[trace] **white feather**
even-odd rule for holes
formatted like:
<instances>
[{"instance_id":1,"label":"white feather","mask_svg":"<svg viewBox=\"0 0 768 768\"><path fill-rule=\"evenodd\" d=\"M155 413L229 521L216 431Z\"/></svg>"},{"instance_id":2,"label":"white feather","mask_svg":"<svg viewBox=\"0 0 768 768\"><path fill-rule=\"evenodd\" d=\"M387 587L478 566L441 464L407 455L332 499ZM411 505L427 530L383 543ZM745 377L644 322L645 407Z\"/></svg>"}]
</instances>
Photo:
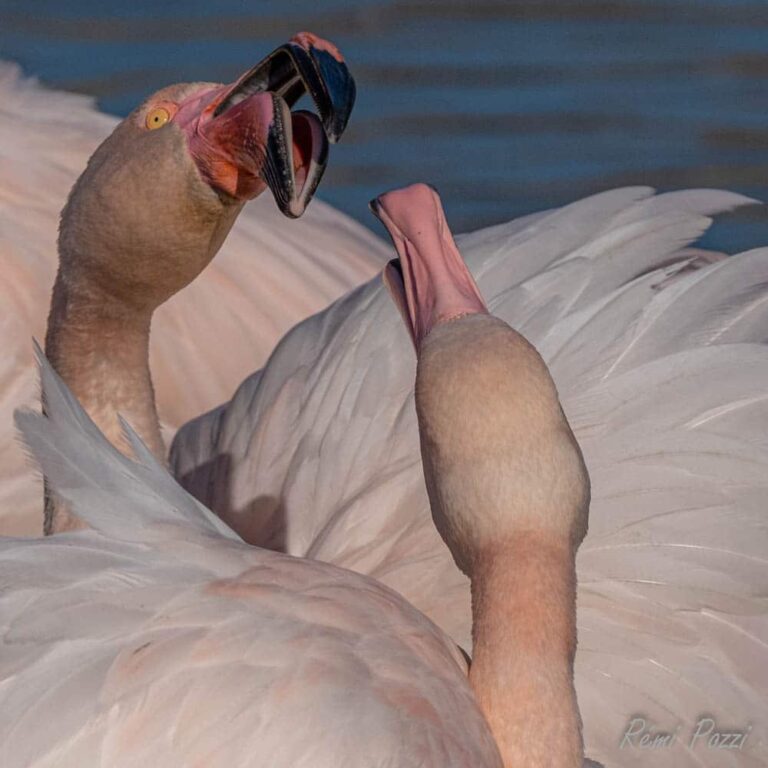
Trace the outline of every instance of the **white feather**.
<instances>
[{"instance_id":1,"label":"white feather","mask_svg":"<svg viewBox=\"0 0 768 768\"><path fill-rule=\"evenodd\" d=\"M619 189L458 239L492 309L525 333L546 356L589 464L594 494L589 535L580 553L578 687L589 753L611 764L759 766L766 763L767 643L766 425L765 250L724 260L683 247L706 228L710 216L748 201L730 193L702 189L655 196L649 188ZM270 765L296 764L314 748L340 755L344 730L332 682L360 719L355 731L378 756L375 723L390 722L357 688L387 652L399 659L405 640L350 614L397 599L366 581L373 604L340 589L327 567L302 560L307 580L320 586L302 606L313 619L297 621L298 604L284 598L296 561L248 548L211 530L212 517L173 487L154 463L120 461L80 423L100 459L92 467L66 466L67 451L50 451L49 467L92 523L130 540L115 542L95 532L0 544L1 580L14 585L1 598L0 764L85 765L96 754L104 765L180 764L204 744L213 749L209 764L238 765L269 750ZM300 325L283 339L264 370L246 380L230 402L187 426L175 443L172 464L184 483L248 539L359 570L397 589L462 644L469 645L469 587L433 529L423 488L412 396L415 361L395 311L376 280ZM172 426L223 397L232 382L259 365L282 330L369 275L387 250L349 221L315 203L303 223L288 231L265 204L249 207L212 269L162 311L152 354L162 413ZM28 336L41 333L54 264L56 219L66 192L96 143L114 124L79 97L43 92L6 65L0 71L0 218L4 275L2 333L8 349L0 363L1 413L36 396ZM341 607L335 621L393 645L372 644L351 686L337 667L319 678L326 700L314 697L296 657L327 623L331 598ZM0 489L4 531L36 530L40 495L8 434L0 435ZM739 752L688 748L691 727L702 714L712 714L723 728L753 727ZM675 747L645 754L619 749L622 731L637 713L662 730L680 728ZM109 489L147 505L147 532L106 512L98 462ZM206 588L256 573L258 600L208 595ZM270 727L296 730L286 711L313 726L290 745L269 740ZM446 764L462 751L428 732L420 735ZM282 707L294 681L307 710ZM349 658L335 626L325 652ZM332 729L306 715L312 707L332 713ZM398 753L401 766L427 746ZM443 706L452 706L443 689L431 688ZM437 685L430 673L413 684ZM448 687L464 692L462 675ZM260 262L248 261L257 242Z\"/></svg>"},{"instance_id":2,"label":"white feather","mask_svg":"<svg viewBox=\"0 0 768 768\"><path fill-rule=\"evenodd\" d=\"M611 191L525 220L459 238L460 246L492 310L536 343L549 364L593 479L590 531L579 556L579 646L576 672L588 754L607 764L758 766L768 760L768 643L768 519L763 509L768 490L768 349L766 345L768 249L710 260L686 246L707 227L711 215L749 201L733 194L704 189L653 196L649 189ZM469 589L433 527L423 483L412 394L415 360L399 317L376 279L289 332L259 375L245 381L230 402L180 430L170 460L181 482L248 539L358 570L396 589L467 648L470 644ZM703 714L711 714L723 730L752 728L741 751L688 747L692 730ZM624 731L637 713L645 714L650 728L678 733L674 746L654 752L619 750Z\"/></svg>"},{"instance_id":3,"label":"white feather","mask_svg":"<svg viewBox=\"0 0 768 768\"><path fill-rule=\"evenodd\" d=\"M151 542L158 536L186 538L191 535L215 535L239 541L239 537L217 517L183 490L157 461L128 424L123 422L126 437L135 451L136 461L127 458L104 437L47 361L37 343L34 349L40 368L42 390L45 394L48 419L44 421L33 411L16 411L15 422L41 467L43 474L57 495L82 512L89 525L113 539L138 542Z\"/></svg>"},{"instance_id":4,"label":"white feather","mask_svg":"<svg viewBox=\"0 0 768 768\"><path fill-rule=\"evenodd\" d=\"M47 416L20 412L17 423L53 489L93 529L41 539L0 539L0 749L3 768L86 768L90 766L268 766L279 768L358 766L501 766L498 752L468 684L464 659L446 635L393 592L367 578L329 565L247 546L172 480L142 446L137 462L124 457L106 441L41 355L41 373Z\"/></svg>"}]
</instances>

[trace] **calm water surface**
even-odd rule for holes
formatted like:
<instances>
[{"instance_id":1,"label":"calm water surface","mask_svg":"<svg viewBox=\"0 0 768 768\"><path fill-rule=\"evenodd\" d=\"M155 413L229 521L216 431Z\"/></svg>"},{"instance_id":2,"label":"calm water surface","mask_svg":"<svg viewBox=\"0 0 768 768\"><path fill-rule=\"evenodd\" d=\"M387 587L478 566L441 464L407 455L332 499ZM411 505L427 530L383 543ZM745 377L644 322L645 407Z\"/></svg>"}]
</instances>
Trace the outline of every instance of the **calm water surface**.
<instances>
[{"instance_id":1,"label":"calm water surface","mask_svg":"<svg viewBox=\"0 0 768 768\"><path fill-rule=\"evenodd\" d=\"M440 0L221 1L216 0L106 2L91 0L0 0L0 57L18 60L27 71L58 87L94 94L103 109L123 116L148 93L173 81L232 79L297 30L311 29L340 45L358 82L358 101L349 130L332 155L321 196L374 228L365 203L384 189L417 180L428 180L439 187L456 230L470 229L573 200L591 192L623 184L649 184L665 190L695 185L726 187L768 201L768 0ZM768 215L756 207L727 218L708 237L708 245L734 250L768 243Z\"/></svg>"}]
</instances>

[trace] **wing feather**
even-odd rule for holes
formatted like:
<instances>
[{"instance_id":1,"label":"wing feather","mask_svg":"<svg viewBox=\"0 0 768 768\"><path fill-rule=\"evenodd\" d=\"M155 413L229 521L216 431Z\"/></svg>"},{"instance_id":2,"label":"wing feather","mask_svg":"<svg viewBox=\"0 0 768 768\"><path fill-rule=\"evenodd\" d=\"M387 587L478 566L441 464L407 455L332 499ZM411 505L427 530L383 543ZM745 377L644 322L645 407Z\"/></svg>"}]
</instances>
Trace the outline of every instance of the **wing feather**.
<instances>
[{"instance_id":1,"label":"wing feather","mask_svg":"<svg viewBox=\"0 0 768 768\"><path fill-rule=\"evenodd\" d=\"M460 239L462 250L494 312L527 334L548 361L593 478L590 530L579 555L579 633L577 681L589 754L609 765L646 760L647 754L618 749L631 717L643 713L652 728L677 734L674 748L654 752L654 766L759 766L767 755L768 692L764 670L768 668L768 519L764 510L768 479L768 432L765 249L723 258L687 248L716 213L750 201L711 189L655 196L647 189L620 190ZM267 530L275 522L259 499L270 499L284 532L280 548L357 569L397 589L466 647L471 643L468 585L434 531L423 485L412 396L414 359L397 315L378 285L371 283L290 332L259 377L246 381L230 403L215 412L216 449L202 457L195 442L206 418L178 434L171 461L182 477L194 479L200 459L215 468L226 455L226 484L215 470L203 498L238 529L259 517ZM753 726L742 752L715 752L690 743L691 729L708 712L723 729ZM257 541L266 529L254 526Z\"/></svg>"}]
</instances>

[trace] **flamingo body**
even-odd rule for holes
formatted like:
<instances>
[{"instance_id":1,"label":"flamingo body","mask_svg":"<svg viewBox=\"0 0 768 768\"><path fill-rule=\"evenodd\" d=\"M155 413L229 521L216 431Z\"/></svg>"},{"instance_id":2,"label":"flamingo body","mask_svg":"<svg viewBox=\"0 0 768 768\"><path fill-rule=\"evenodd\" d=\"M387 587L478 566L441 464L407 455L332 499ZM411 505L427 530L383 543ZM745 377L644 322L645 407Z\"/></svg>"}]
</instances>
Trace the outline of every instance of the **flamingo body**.
<instances>
[{"instance_id":1,"label":"flamingo body","mask_svg":"<svg viewBox=\"0 0 768 768\"><path fill-rule=\"evenodd\" d=\"M655 752L656 765L695 765L714 758L706 746L689 742L703 712L726 728L766 721L768 608L764 596L768 581L768 524L763 503L768 484L767 403L768 251L761 249L727 258L690 250L687 245L708 227L711 215L746 202L738 196L709 189L656 195L644 187L610 191L555 210L456 239L491 312L521 332L539 349L551 372L593 482L590 529L578 555L578 636L576 684L584 725L586 753L608 765L646 758L645 752L618 748L635 714L643 712L648 728L681 734L674 748ZM471 647L469 585L435 530L422 477L412 387L415 365L406 334L379 281L375 279L299 325L283 339L265 368L245 381L230 402L191 422L176 435L170 463L181 483L252 542L366 573L398 591L469 651ZM768 751L768 734L753 725L744 750L716 752L717 766L760 765Z\"/></svg>"},{"instance_id":2,"label":"flamingo body","mask_svg":"<svg viewBox=\"0 0 768 768\"><path fill-rule=\"evenodd\" d=\"M2 632L0 660L0 759L7 768L155 765L264 766L500 766L498 752L468 685L464 660L452 640L398 595L371 579L327 564L250 547L180 488L132 432L128 435L140 461L128 460L105 440L46 362L42 371L49 419L27 411L16 418L51 487L94 529L40 539L0 539L0 579L11 586L0 597Z\"/></svg>"}]
</instances>

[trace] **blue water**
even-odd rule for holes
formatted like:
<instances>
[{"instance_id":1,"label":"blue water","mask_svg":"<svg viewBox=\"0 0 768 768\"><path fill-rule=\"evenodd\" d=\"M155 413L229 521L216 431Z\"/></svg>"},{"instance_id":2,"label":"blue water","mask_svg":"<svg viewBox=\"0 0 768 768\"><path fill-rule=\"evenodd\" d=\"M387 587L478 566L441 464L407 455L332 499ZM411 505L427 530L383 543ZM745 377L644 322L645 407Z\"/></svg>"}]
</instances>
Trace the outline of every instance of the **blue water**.
<instances>
[{"instance_id":1,"label":"blue water","mask_svg":"<svg viewBox=\"0 0 768 768\"><path fill-rule=\"evenodd\" d=\"M725 187L768 201L768 0L441 0L365 0L225 2L96 2L92 0L0 0L0 57L15 59L50 85L94 94L103 109L123 116L148 93L173 81L232 79L297 30L310 29L338 43L358 81L358 101L349 130L334 152L321 191L323 197L372 227L365 203L382 190L416 180L427 180L439 187L455 229L466 230L572 200L591 192L623 184L648 184L664 190L698 185ZM756 206L723 220L707 238L708 244L731 251L768 243L768 215Z\"/></svg>"}]
</instances>

